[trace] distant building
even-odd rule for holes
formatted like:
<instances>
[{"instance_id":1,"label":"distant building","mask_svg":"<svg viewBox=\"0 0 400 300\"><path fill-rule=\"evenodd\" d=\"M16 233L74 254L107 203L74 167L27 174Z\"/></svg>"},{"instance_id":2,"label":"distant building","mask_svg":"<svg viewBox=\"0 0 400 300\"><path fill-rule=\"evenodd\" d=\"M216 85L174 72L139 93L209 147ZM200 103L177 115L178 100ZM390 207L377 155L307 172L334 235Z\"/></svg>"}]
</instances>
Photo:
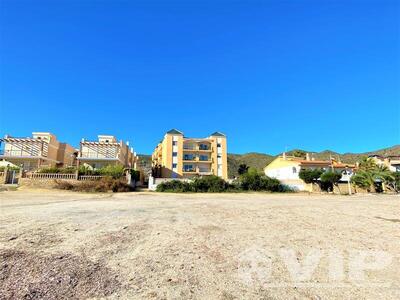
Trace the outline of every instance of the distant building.
<instances>
[{"instance_id":1,"label":"distant building","mask_svg":"<svg viewBox=\"0 0 400 300\"><path fill-rule=\"evenodd\" d=\"M2 139L0 139L1 148L0 153L0 159L7 161L19 166L23 165L23 169L29 171L41 168L50 167L59 167L75 165L77 152L73 147L66 143L62 143L58 141L55 135L47 132L34 132L31 137L22 138L12 137L7 135Z\"/></svg>"},{"instance_id":2,"label":"distant building","mask_svg":"<svg viewBox=\"0 0 400 300\"><path fill-rule=\"evenodd\" d=\"M393 172L400 172L400 155L394 156L396 155L389 156L373 155L368 156L373 159L377 165L383 165L387 167L388 167L389 170Z\"/></svg>"},{"instance_id":3,"label":"distant building","mask_svg":"<svg viewBox=\"0 0 400 300\"><path fill-rule=\"evenodd\" d=\"M127 168L131 168L136 169L138 158L135 152L129 146L129 142L125 143L122 141L117 142L116 137L109 135L98 135L98 141L89 141L82 139L80 143L79 153L77 159L80 165L85 164L89 165L94 168L100 168L109 165L121 165Z\"/></svg>"},{"instance_id":4,"label":"distant building","mask_svg":"<svg viewBox=\"0 0 400 300\"><path fill-rule=\"evenodd\" d=\"M152 163L153 177L160 178L189 178L194 176L207 175L215 175L225 179L228 179L227 162L227 147L226 136L220 132L216 132L205 138L193 138L185 137L182 132L172 129L166 133L163 140L156 147L152 155Z\"/></svg>"},{"instance_id":5,"label":"distant building","mask_svg":"<svg viewBox=\"0 0 400 300\"><path fill-rule=\"evenodd\" d=\"M328 161L322 160L316 160L307 155L306 159L292 156L288 156L284 153L283 155L279 156L268 165L264 169L265 174L270 177L278 179L282 183L296 190L302 191L306 191L310 189L309 185L299 178L299 172L303 169L318 169L331 170L342 173L341 181L347 182L353 174L354 165L340 163L333 159Z\"/></svg>"}]
</instances>

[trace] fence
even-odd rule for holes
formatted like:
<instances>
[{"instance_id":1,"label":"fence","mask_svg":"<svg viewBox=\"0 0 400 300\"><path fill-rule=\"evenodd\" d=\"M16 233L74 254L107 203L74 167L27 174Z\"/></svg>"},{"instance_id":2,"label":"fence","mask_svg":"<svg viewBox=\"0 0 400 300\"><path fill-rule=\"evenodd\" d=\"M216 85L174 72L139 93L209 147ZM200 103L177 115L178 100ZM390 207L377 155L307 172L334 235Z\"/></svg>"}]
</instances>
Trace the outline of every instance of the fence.
<instances>
[{"instance_id":1,"label":"fence","mask_svg":"<svg viewBox=\"0 0 400 300\"><path fill-rule=\"evenodd\" d=\"M50 179L76 179L76 175L74 174L70 174L52 173L27 173L26 176L26 178L33 179L41 179L45 180Z\"/></svg>"},{"instance_id":2,"label":"fence","mask_svg":"<svg viewBox=\"0 0 400 300\"><path fill-rule=\"evenodd\" d=\"M77 177L75 173L71 174L71 173L67 174L57 173L27 173L25 177L34 180L49 180L53 179L66 180L77 180L81 181L98 180L104 177L106 176L94 175L81 175Z\"/></svg>"},{"instance_id":3,"label":"fence","mask_svg":"<svg viewBox=\"0 0 400 300\"><path fill-rule=\"evenodd\" d=\"M78 180L85 181L94 180L98 180L106 176L96 175L82 175L78 177Z\"/></svg>"}]
</instances>

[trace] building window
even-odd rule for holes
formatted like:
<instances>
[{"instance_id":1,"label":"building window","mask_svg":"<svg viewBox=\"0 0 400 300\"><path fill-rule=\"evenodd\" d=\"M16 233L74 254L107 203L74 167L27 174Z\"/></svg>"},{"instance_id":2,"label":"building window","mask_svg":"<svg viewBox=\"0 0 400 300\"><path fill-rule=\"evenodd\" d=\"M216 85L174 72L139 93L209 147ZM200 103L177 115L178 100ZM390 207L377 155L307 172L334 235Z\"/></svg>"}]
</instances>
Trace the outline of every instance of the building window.
<instances>
[{"instance_id":1,"label":"building window","mask_svg":"<svg viewBox=\"0 0 400 300\"><path fill-rule=\"evenodd\" d=\"M296 175L297 171L296 167L293 167L292 169L294 175L295 173Z\"/></svg>"},{"instance_id":2,"label":"building window","mask_svg":"<svg viewBox=\"0 0 400 300\"><path fill-rule=\"evenodd\" d=\"M177 152L173 152L172 155L173 157L177 157Z\"/></svg>"},{"instance_id":3,"label":"building window","mask_svg":"<svg viewBox=\"0 0 400 300\"><path fill-rule=\"evenodd\" d=\"M199 150L209 150L209 149L208 145L204 144L200 144L199 146Z\"/></svg>"},{"instance_id":4,"label":"building window","mask_svg":"<svg viewBox=\"0 0 400 300\"><path fill-rule=\"evenodd\" d=\"M217 147L220 148L221 146L220 142L219 144L218 142Z\"/></svg>"},{"instance_id":5,"label":"building window","mask_svg":"<svg viewBox=\"0 0 400 300\"><path fill-rule=\"evenodd\" d=\"M193 154L185 154L184 156L184 160L194 160L194 158Z\"/></svg>"},{"instance_id":6,"label":"building window","mask_svg":"<svg viewBox=\"0 0 400 300\"><path fill-rule=\"evenodd\" d=\"M173 141L172 144L174 146L178 145L177 144L177 141Z\"/></svg>"},{"instance_id":7,"label":"building window","mask_svg":"<svg viewBox=\"0 0 400 300\"><path fill-rule=\"evenodd\" d=\"M217 154L217 158L222 158L222 155L221 154Z\"/></svg>"},{"instance_id":8,"label":"building window","mask_svg":"<svg viewBox=\"0 0 400 300\"><path fill-rule=\"evenodd\" d=\"M194 171L194 169L193 165L184 165L184 171L189 172Z\"/></svg>"},{"instance_id":9,"label":"building window","mask_svg":"<svg viewBox=\"0 0 400 300\"><path fill-rule=\"evenodd\" d=\"M173 163L172 166L173 169L177 168L177 164L175 163Z\"/></svg>"}]
</instances>

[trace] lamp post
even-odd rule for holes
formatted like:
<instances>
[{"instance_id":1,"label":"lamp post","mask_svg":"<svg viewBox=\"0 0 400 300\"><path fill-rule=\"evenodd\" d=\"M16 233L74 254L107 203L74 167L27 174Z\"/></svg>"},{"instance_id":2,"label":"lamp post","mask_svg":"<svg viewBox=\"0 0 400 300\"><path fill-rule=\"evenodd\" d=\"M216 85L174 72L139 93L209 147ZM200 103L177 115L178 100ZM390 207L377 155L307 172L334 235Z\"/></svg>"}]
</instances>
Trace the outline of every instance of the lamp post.
<instances>
[{"instance_id":1,"label":"lamp post","mask_svg":"<svg viewBox=\"0 0 400 300\"><path fill-rule=\"evenodd\" d=\"M349 195L352 195L350 180L351 179L350 172L348 169L348 167L346 164L346 173L348 177L348 182L347 180L348 184L348 191Z\"/></svg>"}]
</instances>

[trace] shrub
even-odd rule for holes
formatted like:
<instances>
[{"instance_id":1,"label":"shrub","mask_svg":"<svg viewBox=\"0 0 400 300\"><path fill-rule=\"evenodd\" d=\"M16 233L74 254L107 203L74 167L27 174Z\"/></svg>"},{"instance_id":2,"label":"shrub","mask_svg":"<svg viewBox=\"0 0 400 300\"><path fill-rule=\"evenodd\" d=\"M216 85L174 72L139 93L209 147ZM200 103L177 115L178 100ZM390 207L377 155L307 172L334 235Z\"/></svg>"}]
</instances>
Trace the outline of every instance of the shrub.
<instances>
[{"instance_id":1,"label":"shrub","mask_svg":"<svg viewBox=\"0 0 400 300\"><path fill-rule=\"evenodd\" d=\"M301 169L299 173L299 178L303 180L306 183L313 183L317 181L323 173L324 171L321 169Z\"/></svg>"},{"instance_id":2,"label":"shrub","mask_svg":"<svg viewBox=\"0 0 400 300\"><path fill-rule=\"evenodd\" d=\"M19 171L20 169L19 167L15 166L10 166L9 165L8 170L13 171ZM6 167L2 166L0 168L0 172L4 172Z\"/></svg>"},{"instance_id":3,"label":"shrub","mask_svg":"<svg viewBox=\"0 0 400 300\"><path fill-rule=\"evenodd\" d=\"M120 165L108 165L99 169L98 170L100 175L107 176L109 176L116 179L117 178L122 178L120 177L124 176L124 166Z\"/></svg>"},{"instance_id":4,"label":"shrub","mask_svg":"<svg viewBox=\"0 0 400 300\"><path fill-rule=\"evenodd\" d=\"M217 176L206 176L204 177L195 178L190 184L192 192L223 192L227 190L229 185L226 181L221 178Z\"/></svg>"},{"instance_id":5,"label":"shrub","mask_svg":"<svg viewBox=\"0 0 400 300\"><path fill-rule=\"evenodd\" d=\"M173 180L171 181L167 181L163 182L158 185L157 186L156 191L161 192L190 192L191 190L191 188L190 183L177 180Z\"/></svg>"},{"instance_id":6,"label":"shrub","mask_svg":"<svg viewBox=\"0 0 400 300\"><path fill-rule=\"evenodd\" d=\"M37 171L39 173L52 173L52 174L56 173L60 173L60 169L56 167L44 167L46 168L42 168Z\"/></svg>"},{"instance_id":7,"label":"shrub","mask_svg":"<svg viewBox=\"0 0 400 300\"><path fill-rule=\"evenodd\" d=\"M274 178L271 178L263 174L257 173L259 172L250 171L242 175L239 180L239 187L243 190L260 191L283 192L290 191L290 188L281 184L280 181Z\"/></svg>"},{"instance_id":8,"label":"shrub","mask_svg":"<svg viewBox=\"0 0 400 300\"><path fill-rule=\"evenodd\" d=\"M334 185L337 185L340 180L342 176L341 173L330 171L326 171L328 172L324 172L320 177L321 183L321 189L326 190L332 190Z\"/></svg>"},{"instance_id":9,"label":"shrub","mask_svg":"<svg viewBox=\"0 0 400 300\"><path fill-rule=\"evenodd\" d=\"M167 181L158 185L156 191L161 192L204 192L202 193L211 192L237 192L245 190L246 191L260 191L283 192L288 192L292 190L289 187L281 184L278 179L270 178L253 170L251 170L241 176L240 179L230 184L218 176L207 176L195 178L188 182L177 180Z\"/></svg>"}]
</instances>

